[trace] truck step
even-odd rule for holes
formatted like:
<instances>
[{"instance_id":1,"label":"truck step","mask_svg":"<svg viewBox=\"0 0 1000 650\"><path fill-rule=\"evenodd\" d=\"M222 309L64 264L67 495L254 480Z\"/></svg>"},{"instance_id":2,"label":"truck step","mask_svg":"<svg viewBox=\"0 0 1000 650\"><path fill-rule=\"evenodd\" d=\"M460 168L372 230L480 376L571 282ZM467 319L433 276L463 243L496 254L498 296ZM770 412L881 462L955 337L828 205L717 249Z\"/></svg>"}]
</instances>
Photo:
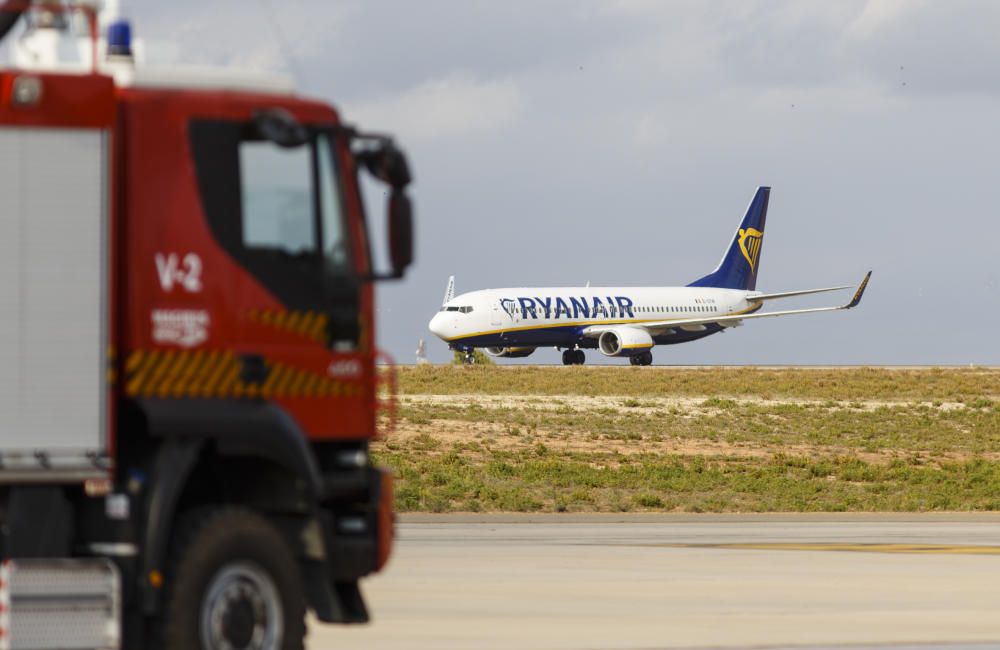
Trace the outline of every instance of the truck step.
<instances>
[{"instance_id":1,"label":"truck step","mask_svg":"<svg viewBox=\"0 0 1000 650\"><path fill-rule=\"evenodd\" d=\"M91 649L112 650L120 647L120 577L116 566L107 559L8 559L0 563L0 650L34 650L49 649L78 650Z\"/></svg>"}]
</instances>

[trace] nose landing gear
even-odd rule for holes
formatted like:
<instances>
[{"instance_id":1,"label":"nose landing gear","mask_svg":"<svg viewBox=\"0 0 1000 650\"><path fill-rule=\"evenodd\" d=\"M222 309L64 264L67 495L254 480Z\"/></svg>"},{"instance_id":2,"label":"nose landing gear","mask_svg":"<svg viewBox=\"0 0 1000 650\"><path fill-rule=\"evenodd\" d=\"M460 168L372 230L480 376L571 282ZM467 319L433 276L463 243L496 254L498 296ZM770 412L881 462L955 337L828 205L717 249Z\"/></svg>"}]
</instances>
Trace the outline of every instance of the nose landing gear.
<instances>
[{"instance_id":1,"label":"nose landing gear","mask_svg":"<svg viewBox=\"0 0 1000 650\"><path fill-rule=\"evenodd\" d=\"M569 349L562 352L562 359L563 365L583 365L585 362L585 353L579 349Z\"/></svg>"},{"instance_id":2,"label":"nose landing gear","mask_svg":"<svg viewBox=\"0 0 1000 650\"><path fill-rule=\"evenodd\" d=\"M475 352L475 348L471 347L455 347L449 348L455 351L456 355L456 362L458 358L458 353L462 353L461 360L464 365L471 365L476 363Z\"/></svg>"}]
</instances>

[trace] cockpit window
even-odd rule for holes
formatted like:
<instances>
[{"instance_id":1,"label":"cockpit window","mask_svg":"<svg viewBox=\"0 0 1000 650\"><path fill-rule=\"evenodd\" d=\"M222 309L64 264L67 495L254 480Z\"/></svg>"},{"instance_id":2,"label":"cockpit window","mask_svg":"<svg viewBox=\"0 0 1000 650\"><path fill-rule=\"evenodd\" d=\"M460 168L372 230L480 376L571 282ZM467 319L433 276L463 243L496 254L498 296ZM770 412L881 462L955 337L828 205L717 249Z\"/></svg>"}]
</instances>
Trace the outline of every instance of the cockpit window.
<instances>
[{"instance_id":1,"label":"cockpit window","mask_svg":"<svg viewBox=\"0 0 1000 650\"><path fill-rule=\"evenodd\" d=\"M474 309L470 306L449 306L445 307L442 307L441 311L454 312L467 313L471 313Z\"/></svg>"}]
</instances>

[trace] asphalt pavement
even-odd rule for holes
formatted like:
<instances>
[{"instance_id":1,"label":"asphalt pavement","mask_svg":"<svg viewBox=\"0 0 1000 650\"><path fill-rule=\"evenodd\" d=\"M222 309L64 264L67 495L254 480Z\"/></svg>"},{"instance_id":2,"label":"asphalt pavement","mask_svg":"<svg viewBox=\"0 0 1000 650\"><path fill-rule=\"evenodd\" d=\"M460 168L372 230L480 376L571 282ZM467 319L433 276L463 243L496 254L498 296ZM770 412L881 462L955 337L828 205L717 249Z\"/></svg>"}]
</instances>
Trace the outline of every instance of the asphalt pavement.
<instances>
[{"instance_id":1,"label":"asphalt pavement","mask_svg":"<svg viewBox=\"0 0 1000 650\"><path fill-rule=\"evenodd\" d=\"M525 649L808 648L1000 648L1000 515L689 515L409 516L399 524L396 551L386 571L364 583L374 620L371 625L349 628L311 624L310 649Z\"/></svg>"}]
</instances>

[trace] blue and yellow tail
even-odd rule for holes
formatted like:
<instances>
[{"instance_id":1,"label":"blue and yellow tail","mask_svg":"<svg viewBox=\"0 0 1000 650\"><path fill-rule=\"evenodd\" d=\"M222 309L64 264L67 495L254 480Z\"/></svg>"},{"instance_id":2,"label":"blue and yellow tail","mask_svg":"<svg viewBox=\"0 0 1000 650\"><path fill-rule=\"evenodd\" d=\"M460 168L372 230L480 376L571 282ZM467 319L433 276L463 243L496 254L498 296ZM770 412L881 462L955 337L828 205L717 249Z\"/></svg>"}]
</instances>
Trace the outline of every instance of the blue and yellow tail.
<instances>
[{"instance_id":1,"label":"blue and yellow tail","mask_svg":"<svg viewBox=\"0 0 1000 650\"><path fill-rule=\"evenodd\" d=\"M717 268L711 273L690 284L689 286L738 289L751 291L755 289L761 252L770 191L770 187L759 187L732 241Z\"/></svg>"}]
</instances>

